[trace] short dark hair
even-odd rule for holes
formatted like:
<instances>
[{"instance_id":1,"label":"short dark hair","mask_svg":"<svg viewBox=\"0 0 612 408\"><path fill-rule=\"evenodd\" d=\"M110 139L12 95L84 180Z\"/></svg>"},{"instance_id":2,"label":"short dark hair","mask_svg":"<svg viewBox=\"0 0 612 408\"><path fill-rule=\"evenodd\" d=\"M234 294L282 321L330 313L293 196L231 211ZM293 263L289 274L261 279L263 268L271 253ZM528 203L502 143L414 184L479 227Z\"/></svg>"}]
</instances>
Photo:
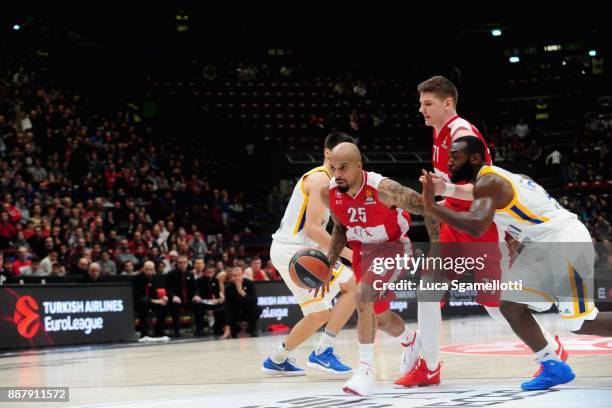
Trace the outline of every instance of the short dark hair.
<instances>
[{"instance_id":1,"label":"short dark hair","mask_svg":"<svg viewBox=\"0 0 612 408\"><path fill-rule=\"evenodd\" d=\"M484 162L485 158L485 146L482 140L476 136L470 135L466 135L468 136L463 136L458 138L453 141L453 143L465 142L466 143L464 151L469 155L475 154L479 154Z\"/></svg>"},{"instance_id":2,"label":"short dark hair","mask_svg":"<svg viewBox=\"0 0 612 408\"><path fill-rule=\"evenodd\" d=\"M443 100L449 97L453 99L454 105L456 106L458 102L458 93L457 89L453 83L448 79L442 76L434 76L422 82L417 86L418 93L425 93L423 92L433 93L437 97Z\"/></svg>"},{"instance_id":3,"label":"short dark hair","mask_svg":"<svg viewBox=\"0 0 612 408\"><path fill-rule=\"evenodd\" d=\"M339 144L346 142L356 144L356 140L351 136L346 133L342 132L333 132L328 134L325 140L324 144L324 148L331 150Z\"/></svg>"}]
</instances>

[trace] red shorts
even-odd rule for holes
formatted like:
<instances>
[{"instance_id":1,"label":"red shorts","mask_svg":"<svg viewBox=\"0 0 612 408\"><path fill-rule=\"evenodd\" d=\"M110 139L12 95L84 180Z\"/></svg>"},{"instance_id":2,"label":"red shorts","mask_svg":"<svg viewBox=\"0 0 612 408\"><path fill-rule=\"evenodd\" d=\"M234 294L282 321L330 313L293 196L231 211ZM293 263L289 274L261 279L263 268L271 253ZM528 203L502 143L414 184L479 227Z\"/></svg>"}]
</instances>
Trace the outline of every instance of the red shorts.
<instances>
[{"instance_id":1,"label":"red shorts","mask_svg":"<svg viewBox=\"0 0 612 408\"><path fill-rule=\"evenodd\" d=\"M501 248L506 245L505 241L501 238L496 225L493 223L483 235L479 237L475 237L467 233L457 230L446 224L441 224L440 235L440 241L442 244L447 243L461 243L456 245L441 245L442 252L441 256L446 257L482 257L485 252L487 256L483 258L485 267L481 269L475 269L474 282L488 282L494 280L501 280L503 262L508 262L508 259L503 260ZM476 302L484 306L499 307L500 295L500 291L479 291L476 298ZM449 280L461 278L463 274L450 272L446 275Z\"/></svg>"},{"instance_id":2,"label":"red shorts","mask_svg":"<svg viewBox=\"0 0 612 408\"><path fill-rule=\"evenodd\" d=\"M352 267L357 283L362 282L369 285L373 284L376 279L385 283L398 281L405 275L406 271L397 269L391 270L385 270L378 273L374 272L373 267L376 258L393 258L397 255L403 256L405 254L412 255L412 246L409 240L398 242L388 242L377 244L368 244L354 249L353 254ZM375 314L381 314L390 309L390 302L396 297L394 291L378 291L373 307Z\"/></svg>"}]
</instances>

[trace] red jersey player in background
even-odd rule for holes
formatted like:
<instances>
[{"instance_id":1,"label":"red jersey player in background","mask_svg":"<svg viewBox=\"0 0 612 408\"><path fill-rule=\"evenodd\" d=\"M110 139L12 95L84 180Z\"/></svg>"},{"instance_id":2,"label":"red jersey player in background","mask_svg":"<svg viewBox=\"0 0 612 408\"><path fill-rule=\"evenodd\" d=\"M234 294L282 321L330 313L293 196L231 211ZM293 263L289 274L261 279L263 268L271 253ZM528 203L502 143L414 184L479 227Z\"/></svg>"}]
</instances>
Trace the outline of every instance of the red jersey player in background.
<instances>
[{"instance_id":1,"label":"red jersey player in background","mask_svg":"<svg viewBox=\"0 0 612 408\"><path fill-rule=\"evenodd\" d=\"M376 327L402 342L407 342L407 334L413 332L406 327L402 318L390 310L389 297L379 300L381 295L375 292L374 278L387 282L395 281L403 271L394 268L376 276L368 266L373 256L391 257L399 253L411 255L411 244L406 235L410 222L408 211L415 214L424 214L421 194L394 181L372 172L367 172L362 169L361 155L357 146L351 143L341 143L334 148L330 155L330 164L333 177L330 182L328 191L322 191L324 201L329 202L330 210L334 225L328 257L333 266L348 241L353 251L352 267L358 284L358 321L357 326L359 341L359 368L342 388L345 392L365 396L371 395L375 387L373 372L373 349ZM439 233L439 222L429 214L425 214L426 227L432 241L437 241Z\"/></svg>"},{"instance_id":2,"label":"red jersey player in background","mask_svg":"<svg viewBox=\"0 0 612 408\"><path fill-rule=\"evenodd\" d=\"M465 136L479 137L485 145L485 160L487 165L491 165L491 155L485 140L477 128L457 114L458 91L451 81L441 76L435 76L418 85L417 89L420 95L420 112L424 117L426 125L433 127L433 138L432 161L435 174L433 176L436 195L445 196L444 205L455 211L469 211L473 200L473 185L468 183L454 184L450 182L450 173L448 168L449 152L453 140ZM418 302L418 317L419 331L415 332L405 347L400 368L403 377L394 383L408 387L440 384L439 357L439 342L441 327L441 312L439 302ZM470 256L473 250L475 257L486 246L488 255L485 267L481 274L476 272L475 279L479 281L486 280L499 280L503 269L508 269L509 257L504 233L493 223L484 234L477 238L456 229L446 224L440 224L440 243L462 243L461 248L462 254ZM499 310L499 291L495 292L479 292L475 301L483 305L492 318L502 323L508 324ZM548 341L563 360L568 356L557 337L553 338L543 329Z\"/></svg>"}]
</instances>

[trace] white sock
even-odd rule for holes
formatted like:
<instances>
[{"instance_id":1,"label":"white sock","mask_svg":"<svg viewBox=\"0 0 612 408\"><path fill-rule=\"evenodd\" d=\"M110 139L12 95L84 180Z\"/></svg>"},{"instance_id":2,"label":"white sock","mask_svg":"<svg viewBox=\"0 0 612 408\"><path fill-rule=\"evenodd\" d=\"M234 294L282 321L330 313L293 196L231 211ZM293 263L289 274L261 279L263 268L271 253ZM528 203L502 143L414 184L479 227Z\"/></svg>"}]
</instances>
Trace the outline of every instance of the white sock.
<instances>
[{"instance_id":1,"label":"white sock","mask_svg":"<svg viewBox=\"0 0 612 408\"><path fill-rule=\"evenodd\" d=\"M551 345L549 344L541 350L535 353L536 354L536 358L540 361L545 361L552 360L561 361L555 352L556 347L551 347Z\"/></svg>"},{"instance_id":2,"label":"white sock","mask_svg":"<svg viewBox=\"0 0 612 408\"><path fill-rule=\"evenodd\" d=\"M436 370L439 364L439 351L441 324L442 320L440 306L439 302L418 302L418 316L419 332L421 340L421 357L425 360L427 367L430 371Z\"/></svg>"},{"instance_id":3,"label":"white sock","mask_svg":"<svg viewBox=\"0 0 612 408\"><path fill-rule=\"evenodd\" d=\"M363 344L359 343L359 363L362 368L365 368L373 371L373 353L374 345L373 343L367 344Z\"/></svg>"},{"instance_id":4,"label":"white sock","mask_svg":"<svg viewBox=\"0 0 612 408\"><path fill-rule=\"evenodd\" d=\"M289 356L291 350L287 349L284 342L282 342L280 346L275 350L271 356L271 359L274 363L279 364L285 361Z\"/></svg>"},{"instance_id":5,"label":"white sock","mask_svg":"<svg viewBox=\"0 0 612 408\"><path fill-rule=\"evenodd\" d=\"M325 351L328 347L333 347L335 342L336 335L337 334L329 332L326 328L321 335L317 346L315 350L315 354L319 355Z\"/></svg>"}]
</instances>

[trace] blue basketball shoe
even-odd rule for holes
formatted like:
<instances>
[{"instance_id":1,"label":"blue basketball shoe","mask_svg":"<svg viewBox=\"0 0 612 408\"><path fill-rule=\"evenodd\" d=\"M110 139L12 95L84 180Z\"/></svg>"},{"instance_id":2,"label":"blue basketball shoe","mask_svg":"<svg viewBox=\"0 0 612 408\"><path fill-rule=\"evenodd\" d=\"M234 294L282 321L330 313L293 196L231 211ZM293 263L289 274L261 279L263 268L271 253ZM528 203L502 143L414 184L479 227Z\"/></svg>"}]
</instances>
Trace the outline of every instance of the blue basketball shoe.
<instances>
[{"instance_id":1,"label":"blue basketball shoe","mask_svg":"<svg viewBox=\"0 0 612 408\"><path fill-rule=\"evenodd\" d=\"M311 368L315 368L329 373L336 374L347 374L352 372L351 368L341 363L339 357L333 353L333 347L329 347L322 353L317 355L313 350L309 356L307 365Z\"/></svg>"},{"instance_id":2,"label":"blue basketball shoe","mask_svg":"<svg viewBox=\"0 0 612 408\"><path fill-rule=\"evenodd\" d=\"M262 371L266 374L271 375L294 376L302 376L306 374L304 369L302 369L294 365L295 359L287 359L283 362L279 364L273 362L271 358L267 358L263 363L262 367Z\"/></svg>"},{"instance_id":3,"label":"blue basketball shoe","mask_svg":"<svg viewBox=\"0 0 612 408\"><path fill-rule=\"evenodd\" d=\"M540 361L543 368L542 372L536 377L531 380L521 384L521 388L526 391L548 389L552 387L570 382L576 377L569 365L564 362L555 360Z\"/></svg>"}]
</instances>

